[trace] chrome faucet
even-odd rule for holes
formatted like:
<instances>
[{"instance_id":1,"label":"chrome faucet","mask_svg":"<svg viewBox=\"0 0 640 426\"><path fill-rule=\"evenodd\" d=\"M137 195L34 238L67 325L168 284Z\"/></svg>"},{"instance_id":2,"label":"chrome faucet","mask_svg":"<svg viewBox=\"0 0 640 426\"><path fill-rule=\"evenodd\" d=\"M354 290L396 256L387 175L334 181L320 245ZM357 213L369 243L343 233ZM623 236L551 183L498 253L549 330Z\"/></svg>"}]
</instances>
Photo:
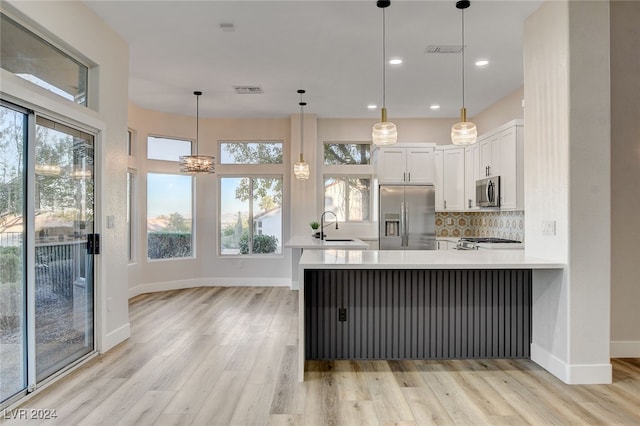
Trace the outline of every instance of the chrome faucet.
<instances>
[{"instance_id":1,"label":"chrome faucet","mask_svg":"<svg viewBox=\"0 0 640 426\"><path fill-rule=\"evenodd\" d=\"M335 229L339 229L337 216L334 212L330 211L326 211L322 213L320 223L320 239L323 240L325 235L323 231L325 226L324 222L324 218L327 213L330 213L334 215L335 219Z\"/></svg>"}]
</instances>

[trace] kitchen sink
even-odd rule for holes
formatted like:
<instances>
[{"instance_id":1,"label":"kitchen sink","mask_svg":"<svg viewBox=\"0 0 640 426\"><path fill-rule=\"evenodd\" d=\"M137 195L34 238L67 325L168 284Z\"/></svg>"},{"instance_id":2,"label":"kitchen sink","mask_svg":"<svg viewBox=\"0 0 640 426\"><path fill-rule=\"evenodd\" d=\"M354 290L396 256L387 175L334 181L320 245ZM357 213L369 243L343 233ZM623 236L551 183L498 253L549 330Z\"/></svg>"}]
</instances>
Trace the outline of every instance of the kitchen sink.
<instances>
[{"instance_id":1,"label":"kitchen sink","mask_svg":"<svg viewBox=\"0 0 640 426\"><path fill-rule=\"evenodd\" d=\"M354 240L352 239L347 239L329 238L325 238L324 241L327 242L354 242Z\"/></svg>"}]
</instances>

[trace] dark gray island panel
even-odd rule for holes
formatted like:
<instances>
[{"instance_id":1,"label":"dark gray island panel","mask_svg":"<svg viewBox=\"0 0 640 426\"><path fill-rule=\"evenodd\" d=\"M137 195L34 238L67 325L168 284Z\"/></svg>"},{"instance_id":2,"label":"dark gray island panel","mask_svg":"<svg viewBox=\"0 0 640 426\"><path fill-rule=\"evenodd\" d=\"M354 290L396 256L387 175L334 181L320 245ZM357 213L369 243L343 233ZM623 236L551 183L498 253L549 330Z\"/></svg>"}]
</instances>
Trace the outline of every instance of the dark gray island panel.
<instances>
[{"instance_id":1,"label":"dark gray island panel","mask_svg":"<svg viewBox=\"0 0 640 426\"><path fill-rule=\"evenodd\" d=\"M321 269L304 269L304 351L306 359L434 359L457 358L529 358L531 339L531 307L532 273L530 269Z\"/></svg>"}]
</instances>

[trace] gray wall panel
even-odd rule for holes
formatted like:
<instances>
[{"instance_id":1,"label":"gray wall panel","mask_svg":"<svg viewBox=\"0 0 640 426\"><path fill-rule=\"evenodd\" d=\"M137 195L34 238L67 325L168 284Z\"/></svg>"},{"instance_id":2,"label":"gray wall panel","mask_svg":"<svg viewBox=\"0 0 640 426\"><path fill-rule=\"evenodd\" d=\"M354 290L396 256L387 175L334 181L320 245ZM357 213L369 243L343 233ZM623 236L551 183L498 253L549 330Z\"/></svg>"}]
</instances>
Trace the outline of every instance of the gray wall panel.
<instances>
[{"instance_id":1,"label":"gray wall panel","mask_svg":"<svg viewBox=\"0 0 640 426\"><path fill-rule=\"evenodd\" d=\"M306 270L305 275L305 346L308 359L425 359L458 358L529 358L531 337L531 270ZM347 321L339 321L339 310L346 307Z\"/></svg>"}]
</instances>

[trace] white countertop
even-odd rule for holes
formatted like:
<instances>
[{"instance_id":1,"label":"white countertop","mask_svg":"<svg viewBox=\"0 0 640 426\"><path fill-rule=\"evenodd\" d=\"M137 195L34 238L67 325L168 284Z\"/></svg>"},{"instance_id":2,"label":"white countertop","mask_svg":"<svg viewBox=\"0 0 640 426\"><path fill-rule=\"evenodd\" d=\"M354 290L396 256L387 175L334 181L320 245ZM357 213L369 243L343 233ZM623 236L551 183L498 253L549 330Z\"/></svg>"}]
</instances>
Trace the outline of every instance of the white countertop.
<instances>
[{"instance_id":1,"label":"white countertop","mask_svg":"<svg viewBox=\"0 0 640 426\"><path fill-rule=\"evenodd\" d=\"M360 239L348 236L339 236L333 235L329 237L329 240L334 239L349 239L352 241L333 241L321 240L318 238L314 238L310 236L294 236L286 242L284 246L288 248L314 249L319 250L333 249L350 250L365 250L370 246Z\"/></svg>"},{"instance_id":2,"label":"white countertop","mask_svg":"<svg viewBox=\"0 0 640 426\"><path fill-rule=\"evenodd\" d=\"M371 250L365 251L337 250L310 250L303 253L299 264L301 269L560 269L564 268L565 264L537 258L526 256L523 250L472 250L468 251L446 250Z\"/></svg>"}]
</instances>

